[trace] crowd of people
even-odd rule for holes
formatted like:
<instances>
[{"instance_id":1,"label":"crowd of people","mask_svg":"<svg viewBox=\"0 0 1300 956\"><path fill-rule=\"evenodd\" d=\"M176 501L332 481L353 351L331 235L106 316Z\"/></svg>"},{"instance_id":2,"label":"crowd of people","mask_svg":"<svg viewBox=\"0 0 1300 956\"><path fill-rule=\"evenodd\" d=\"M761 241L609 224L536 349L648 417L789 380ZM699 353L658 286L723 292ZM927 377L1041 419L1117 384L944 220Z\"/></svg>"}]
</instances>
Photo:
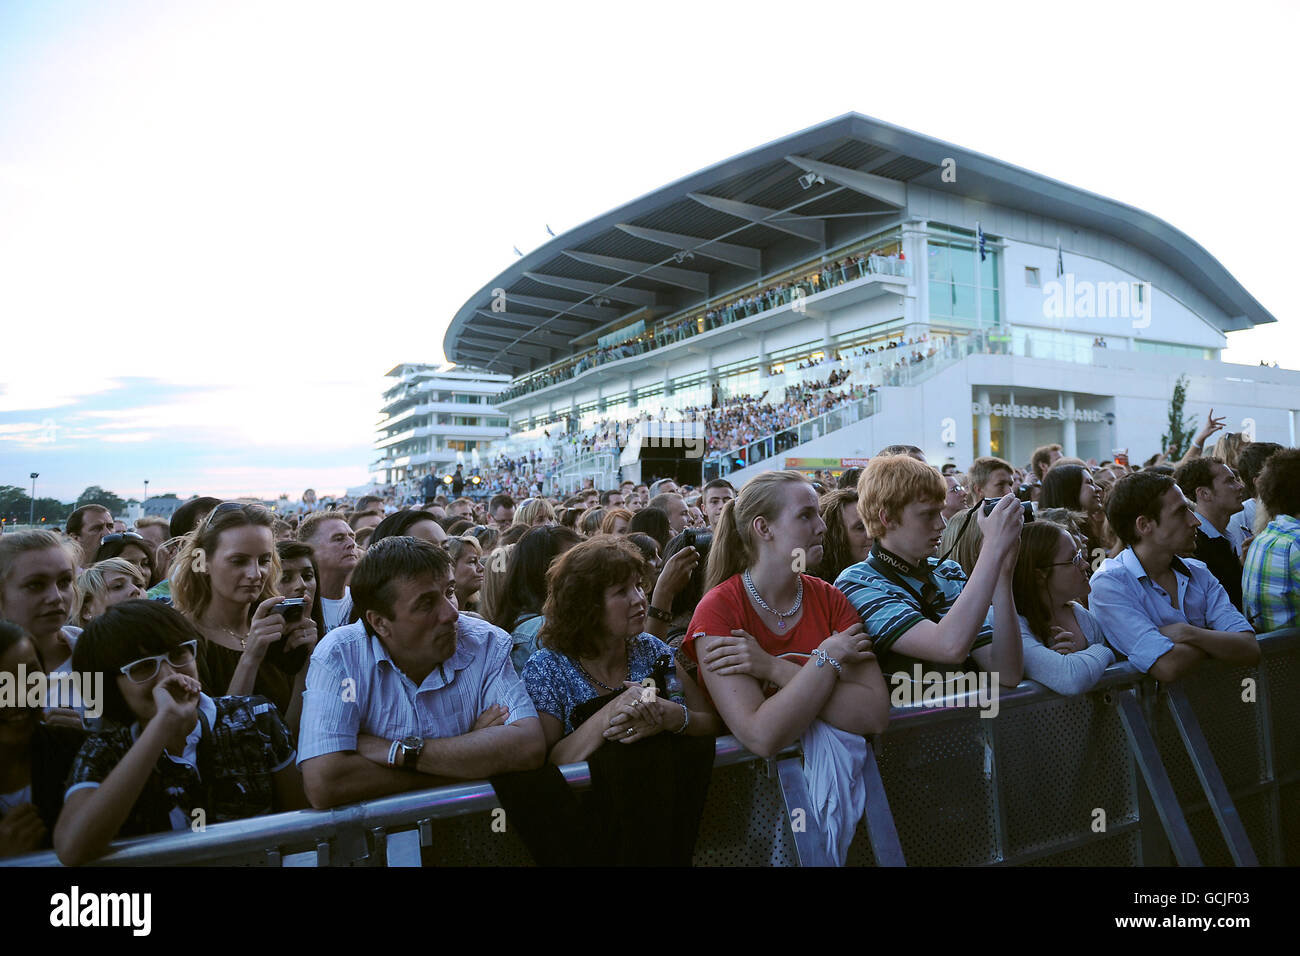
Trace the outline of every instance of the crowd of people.
<instances>
[{"instance_id":1,"label":"crowd of people","mask_svg":"<svg viewBox=\"0 0 1300 956\"><path fill-rule=\"evenodd\" d=\"M62 531L32 530L0 536L0 678L82 676L74 692L5 707L0 715L0 857L52 847L68 865L96 860L116 838L186 829L200 813L209 824L303 807L329 808L459 780L489 780L538 864L690 864L710 779L714 736L729 732L754 754L771 757L797 741L828 855L842 864L864 806L865 738L889 731L891 682L910 680L914 669L987 673L1004 688L1030 678L1063 695L1086 692L1121 658L1160 681L1176 681L1210 658L1248 666L1260 659L1256 634L1296 625L1300 610L1300 450L1228 434L1204 450L1223 422L1211 416L1179 461L1080 461L1044 445L1023 465L984 455L964 470L932 467L915 446L891 446L841 474L769 470L737 488L721 477L694 489L667 478L555 498L432 494L415 504L379 493L285 517L254 505L202 496L128 531L101 505L78 507ZM818 399L830 382L787 393L783 407L757 406L762 428L778 422L783 408ZM593 791L575 795L557 769L578 760L591 764ZM747 423L720 418L721 433L743 436Z\"/></svg>"},{"instance_id":2,"label":"crowd of people","mask_svg":"<svg viewBox=\"0 0 1300 956\"><path fill-rule=\"evenodd\" d=\"M530 376L503 393L502 399L512 399L567 380L601 364L639 355L794 302L798 297L806 297L866 276L873 271L872 262L884 261L886 271L892 274L905 259L904 255L885 249L864 250L824 263L804 275L780 281L706 309L695 315L666 321L624 342L592 348L563 365Z\"/></svg>"}]
</instances>

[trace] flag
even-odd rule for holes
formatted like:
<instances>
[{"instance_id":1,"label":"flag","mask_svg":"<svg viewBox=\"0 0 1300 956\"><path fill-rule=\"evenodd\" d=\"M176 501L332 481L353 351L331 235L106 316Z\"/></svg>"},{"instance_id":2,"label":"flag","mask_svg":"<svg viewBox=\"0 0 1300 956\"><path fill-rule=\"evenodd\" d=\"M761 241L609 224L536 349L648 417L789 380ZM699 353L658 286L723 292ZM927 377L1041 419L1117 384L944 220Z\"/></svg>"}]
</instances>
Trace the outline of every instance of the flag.
<instances>
[{"instance_id":1,"label":"flag","mask_svg":"<svg viewBox=\"0 0 1300 956\"><path fill-rule=\"evenodd\" d=\"M1061 277L1064 273L1063 259L1059 235L1057 238L1057 260L1056 277Z\"/></svg>"},{"instance_id":2,"label":"flag","mask_svg":"<svg viewBox=\"0 0 1300 956\"><path fill-rule=\"evenodd\" d=\"M549 226L549 224L546 224L546 229L547 233L553 237L556 235Z\"/></svg>"},{"instance_id":3,"label":"flag","mask_svg":"<svg viewBox=\"0 0 1300 956\"><path fill-rule=\"evenodd\" d=\"M513 250L516 255L522 257L523 253L515 246L512 246Z\"/></svg>"},{"instance_id":4,"label":"flag","mask_svg":"<svg viewBox=\"0 0 1300 956\"><path fill-rule=\"evenodd\" d=\"M986 253L985 236L979 223L977 220L977 237L979 256L981 262L986 261Z\"/></svg>"}]
</instances>

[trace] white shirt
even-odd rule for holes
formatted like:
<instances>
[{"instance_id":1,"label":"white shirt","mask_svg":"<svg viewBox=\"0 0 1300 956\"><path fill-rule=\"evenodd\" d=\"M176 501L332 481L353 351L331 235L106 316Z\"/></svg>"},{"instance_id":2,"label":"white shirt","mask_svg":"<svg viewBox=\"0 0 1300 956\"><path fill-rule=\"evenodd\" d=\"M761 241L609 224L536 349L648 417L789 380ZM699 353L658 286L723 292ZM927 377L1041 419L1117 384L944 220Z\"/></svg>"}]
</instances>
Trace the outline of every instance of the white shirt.
<instances>
[{"instance_id":1,"label":"white shirt","mask_svg":"<svg viewBox=\"0 0 1300 956\"><path fill-rule=\"evenodd\" d=\"M326 633L347 623L351 612L352 605L349 586L345 586L343 598L339 599L329 599L322 596L322 611Z\"/></svg>"}]
</instances>

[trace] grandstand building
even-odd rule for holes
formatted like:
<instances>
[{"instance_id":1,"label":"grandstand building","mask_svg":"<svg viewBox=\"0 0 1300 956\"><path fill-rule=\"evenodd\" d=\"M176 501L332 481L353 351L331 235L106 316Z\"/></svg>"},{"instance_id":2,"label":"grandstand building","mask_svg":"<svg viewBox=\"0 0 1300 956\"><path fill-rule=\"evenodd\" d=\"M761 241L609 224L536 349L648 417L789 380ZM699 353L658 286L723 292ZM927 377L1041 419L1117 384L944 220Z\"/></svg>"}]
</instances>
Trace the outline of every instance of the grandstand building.
<instances>
[{"instance_id":1,"label":"grandstand building","mask_svg":"<svg viewBox=\"0 0 1300 956\"><path fill-rule=\"evenodd\" d=\"M744 480L755 469L865 457L892 443L919 444L931 462L969 463L977 454L997 454L1023 464L1037 445L1059 441L1067 454L1103 460L1122 447L1143 458L1159 449L1176 380L1187 375L1187 411L1227 416L1228 428L1295 445L1300 424L1300 372L1221 362L1227 333L1276 320L1223 267L1191 238L1148 213L949 144L856 114L848 114L711 166L579 226L518 260L472 295L455 316L443 341L447 358L507 375L512 382L494 406L509 415L512 439L524 443L556 429L580 432L601 420L659 419L736 399L781 404L787 387L826 381L833 371L867 395L803 428L711 451L702 468ZM611 480L616 456L604 456L595 471ZM638 452L622 455L623 472Z\"/></svg>"},{"instance_id":2,"label":"grandstand building","mask_svg":"<svg viewBox=\"0 0 1300 956\"><path fill-rule=\"evenodd\" d=\"M510 383L511 375L445 365L401 364L386 374L396 382L384 393L375 447L381 456L371 464L372 480L381 485L396 485L431 473L444 474L460 463L468 471L477 465L491 443L508 435L508 416L497 406L497 398Z\"/></svg>"}]
</instances>

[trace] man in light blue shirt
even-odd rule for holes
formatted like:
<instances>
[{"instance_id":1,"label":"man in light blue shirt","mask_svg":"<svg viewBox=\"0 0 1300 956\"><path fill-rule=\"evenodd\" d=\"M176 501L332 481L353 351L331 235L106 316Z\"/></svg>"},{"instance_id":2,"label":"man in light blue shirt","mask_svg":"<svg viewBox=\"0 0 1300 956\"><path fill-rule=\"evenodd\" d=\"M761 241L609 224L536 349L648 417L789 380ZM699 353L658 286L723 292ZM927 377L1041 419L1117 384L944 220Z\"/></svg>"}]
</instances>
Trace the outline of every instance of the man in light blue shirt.
<instances>
[{"instance_id":1,"label":"man in light blue shirt","mask_svg":"<svg viewBox=\"0 0 1300 956\"><path fill-rule=\"evenodd\" d=\"M505 772L537 769L545 758L545 740L533 704L510 663L510 635L486 622L458 615L450 556L421 539L399 536L376 543L352 572L352 598L362 617L356 623L332 630L315 648L307 676L298 756L306 792L313 806L323 808L436 785L448 779L481 779Z\"/></svg>"},{"instance_id":2,"label":"man in light blue shirt","mask_svg":"<svg viewBox=\"0 0 1300 956\"><path fill-rule=\"evenodd\" d=\"M1193 550L1199 521L1188 500L1170 476L1143 472L1123 477L1112 486L1107 503L1107 516L1113 530L1127 547L1118 557L1106 560L1091 579L1090 611L1100 620L1111 644L1139 669L1162 681L1172 681L1189 672L1206 656L1248 666L1259 661L1258 643L1247 621L1233 605L1223 587L1202 561L1178 556Z\"/></svg>"}]
</instances>

